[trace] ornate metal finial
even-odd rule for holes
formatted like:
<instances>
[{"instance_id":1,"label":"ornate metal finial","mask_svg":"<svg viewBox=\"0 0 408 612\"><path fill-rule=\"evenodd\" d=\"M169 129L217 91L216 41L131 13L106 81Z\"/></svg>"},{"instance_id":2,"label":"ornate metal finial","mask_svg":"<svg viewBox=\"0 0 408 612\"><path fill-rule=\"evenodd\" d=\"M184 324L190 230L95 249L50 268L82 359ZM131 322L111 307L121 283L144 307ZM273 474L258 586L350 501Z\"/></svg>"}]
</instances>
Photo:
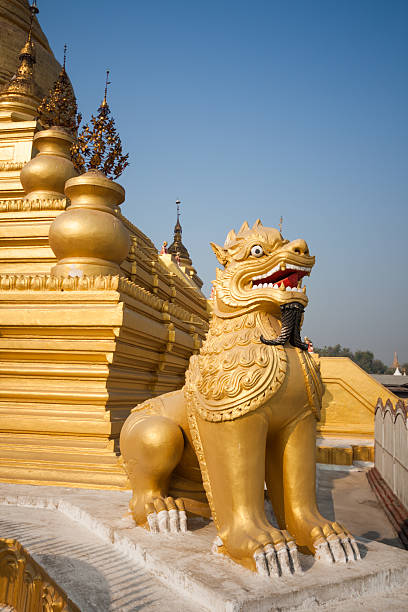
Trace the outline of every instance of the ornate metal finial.
<instances>
[{"instance_id":1,"label":"ornate metal finial","mask_svg":"<svg viewBox=\"0 0 408 612\"><path fill-rule=\"evenodd\" d=\"M31 40L32 38L32 32L34 17L39 13L39 9L38 9L36 0L33 0L33 1L29 8L31 14L30 17L30 22L27 40L23 49L21 52L22 55L24 50L28 51L28 50L32 52L33 50L33 45Z\"/></svg>"},{"instance_id":2,"label":"ornate metal finial","mask_svg":"<svg viewBox=\"0 0 408 612\"><path fill-rule=\"evenodd\" d=\"M104 98L101 106L103 107L107 106L107 93L108 87L111 83L109 80L109 76L110 72L108 69L106 72L106 80L105 85Z\"/></svg>"},{"instance_id":3,"label":"ornate metal finial","mask_svg":"<svg viewBox=\"0 0 408 612\"><path fill-rule=\"evenodd\" d=\"M38 121L47 129L53 127L59 127L63 128L72 135L76 135L82 117L78 112L75 94L65 68L66 64L66 58L67 46L65 43L64 48L64 62L60 73L53 87L44 98L38 108Z\"/></svg>"},{"instance_id":4,"label":"ornate metal finial","mask_svg":"<svg viewBox=\"0 0 408 612\"><path fill-rule=\"evenodd\" d=\"M281 234L282 232L283 220L283 216L280 217L279 228Z\"/></svg>"},{"instance_id":5,"label":"ornate metal finial","mask_svg":"<svg viewBox=\"0 0 408 612\"><path fill-rule=\"evenodd\" d=\"M110 83L108 79L109 75L109 71L107 71L105 87L105 94L96 117L92 115L89 123L84 125L78 137L71 150L72 156L72 160L76 169L81 173L91 170L98 170L102 172L109 178L118 178L129 164L128 162L129 154L123 155L121 141L119 136L116 131L114 119L110 117L110 110L107 100L107 88Z\"/></svg>"},{"instance_id":6,"label":"ornate metal finial","mask_svg":"<svg viewBox=\"0 0 408 612\"><path fill-rule=\"evenodd\" d=\"M180 200L176 200L177 214L177 224L180 224L180 206L181 202Z\"/></svg>"},{"instance_id":7,"label":"ornate metal finial","mask_svg":"<svg viewBox=\"0 0 408 612\"><path fill-rule=\"evenodd\" d=\"M30 6L30 14L31 12L30 22L29 35L28 40L31 40L32 30L33 22L35 15L37 15L39 13L39 9L38 9L36 0L33 0L32 4Z\"/></svg>"}]
</instances>

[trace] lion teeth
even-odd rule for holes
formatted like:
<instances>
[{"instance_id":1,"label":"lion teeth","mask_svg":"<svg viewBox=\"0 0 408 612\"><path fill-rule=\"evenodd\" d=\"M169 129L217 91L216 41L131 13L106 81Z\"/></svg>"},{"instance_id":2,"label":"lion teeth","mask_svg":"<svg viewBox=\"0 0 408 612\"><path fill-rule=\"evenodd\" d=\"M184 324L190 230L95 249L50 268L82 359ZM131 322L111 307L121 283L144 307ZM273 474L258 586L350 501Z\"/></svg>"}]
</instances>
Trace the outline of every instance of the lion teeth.
<instances>
[{"instance_id":1,"label":"lion teeth","mask_svg":"<svg viewBox=\"0 0 408 612\"><path fill-rule=\"evenodd\" d=\"M287 269L291 269L301 271L308 272L312 271L310 267L306 267L289 264L284 263L286 262L282 262L277 265L266 273L262 275L254 276L251 281L256 281L268 278L269 277L279 270L283 271ZM260 283L259 286L263 286Z\"/></svg>"},{"instance_id":2,"label":"lion teeth","mask_svg":"<svg viewBox=\"0 0 408 612\"><path fill-rule=\"evenodd\" d=\"M263 275L259 275L252 278L253 281L257 280L261 280L270 276L280 269L280 266L278 265L276 266Z\"/></svg>"},{"instance_id":3,"label":"lion teeth","mask_svg":"<svg viewBox=\"0 0 408 612\"><path fill-rule=\"evenodd\" d=\"M261 283L257 285L253 285L252 289L261 289L272 288L276 290L288 291L288 292L292 291L293 292L306 293L306 287L293 287L287 286L286 288L282 280L281 285L270 283L269 284L265 283L263 284Z\"/></svg>"},{"instance_id":4,"label":"lion teeth","mask_svg":"<svg viewBox=\"0 0 408 612\"><path fill-rule=\"evenodd\" d=\"M286 264L286 266L288 269L292 269L302 271L310 272L312 270L310 269L312 268L308 267L299 266L291 264Z\"/></svg>"}]
</instances>

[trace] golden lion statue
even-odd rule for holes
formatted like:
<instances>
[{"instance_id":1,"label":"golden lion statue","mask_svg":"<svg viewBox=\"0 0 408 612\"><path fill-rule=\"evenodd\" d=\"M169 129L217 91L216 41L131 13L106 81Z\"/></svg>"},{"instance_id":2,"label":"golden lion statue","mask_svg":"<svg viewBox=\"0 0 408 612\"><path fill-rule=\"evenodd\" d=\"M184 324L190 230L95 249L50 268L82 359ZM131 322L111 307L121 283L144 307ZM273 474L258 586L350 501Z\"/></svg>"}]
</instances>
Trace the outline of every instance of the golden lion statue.
<instances>
[{"instance_id":1,"label":"golden lion statue","mask_svg":"<svg viewBox=\"0 0 408 612\"><path fill-rule=\"evenodd\" d=\"M263 227L259 219L251 229L245 221L238 233L230 231L223 247L210 244L224 270L217 269L213 314L208 334L199 354L191 357L184 388L147 401L135 408L121 431L121 451L133 491L130 508L136 524L155 532L184 531L188 528L186 511L212 517L219 534L213 548L253 571L276 576L301 572L297 548L329 563L357 560L360 555L355 540L345 528L324 518L318 510L316 500L315 453L316 423L321 405L322 387L318 363L299 338L303 312L308 300L301 279L309 274L315 262L304 240L285 241L277 229ZM265 516L264 482L281 530L274 528Z\"/></svg>"}]
</instances>

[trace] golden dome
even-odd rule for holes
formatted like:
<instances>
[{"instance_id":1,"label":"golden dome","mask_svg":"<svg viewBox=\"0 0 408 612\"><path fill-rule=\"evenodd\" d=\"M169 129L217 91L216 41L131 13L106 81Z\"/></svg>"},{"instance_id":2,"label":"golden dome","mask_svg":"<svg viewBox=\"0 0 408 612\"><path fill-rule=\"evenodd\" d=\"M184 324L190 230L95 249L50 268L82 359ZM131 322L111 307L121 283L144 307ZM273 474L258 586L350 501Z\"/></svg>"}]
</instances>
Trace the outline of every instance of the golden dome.
<instances>
[{"instance_id":1,"label":"golden dome","mask_svg":"<svg viewBox=\"0 0 408 612\"><path fill-rule=\"evenodd\" d=\"M23 48L26 44L31 17L28 0L0 0L0 90L8 83L20 64L19 57ZM61 69L51 50L47 39L39 26L37 19L34 19L32 38L35 45L36 56L35 81L41 97L45 96L56 80Z\"/></svg>"}]
</instances>

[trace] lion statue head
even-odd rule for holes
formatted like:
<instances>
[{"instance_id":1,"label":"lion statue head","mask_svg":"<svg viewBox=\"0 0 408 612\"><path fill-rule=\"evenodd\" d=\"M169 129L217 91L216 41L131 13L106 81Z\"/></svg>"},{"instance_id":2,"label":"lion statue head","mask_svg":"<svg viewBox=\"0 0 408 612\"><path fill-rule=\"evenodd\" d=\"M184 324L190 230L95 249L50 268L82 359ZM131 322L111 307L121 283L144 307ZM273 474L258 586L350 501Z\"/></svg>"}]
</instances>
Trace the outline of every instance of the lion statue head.
<instances>
[{"instance_id":1,"label":"lion statue head","mask_svg":"<svg viewBox=\"0 0 408 612\"><path fill-rule=\"evenodd\" d=\"M216 279L213 283L215 291L214 311L218 316L225 317L237 315L244 311L263 310L280 317L280 310L283 305L295 302L305 307L308 302L306 288L302 286L302 278L309 275L315 262L315 257L310 256L307 244L302 238L290 242L284 239L278 229L265 227L258 218L251 229L246 220L237 234L233 229L228 234L223 247L211 242L212 248L220 264L224 266L224 270L217 268Z\"/></svg>"}]
</instances>

